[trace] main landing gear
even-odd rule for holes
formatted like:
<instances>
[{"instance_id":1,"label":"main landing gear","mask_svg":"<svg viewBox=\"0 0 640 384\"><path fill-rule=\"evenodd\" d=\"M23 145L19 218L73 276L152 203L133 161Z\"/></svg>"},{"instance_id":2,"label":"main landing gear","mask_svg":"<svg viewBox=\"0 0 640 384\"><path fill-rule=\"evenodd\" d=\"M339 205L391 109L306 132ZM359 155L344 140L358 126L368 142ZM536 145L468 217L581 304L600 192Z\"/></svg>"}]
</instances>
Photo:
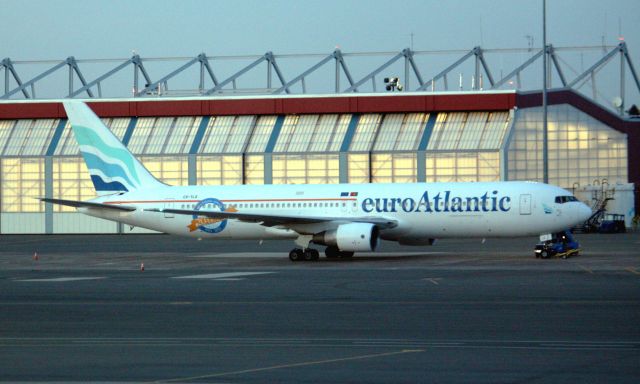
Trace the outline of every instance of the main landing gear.
<instances>
[{"instance_id":1,"label":"main landing gear","mask_svg":"<svg viewBox=\"0 0 640 384\"><path fill-rule=\"evenodd\" d=\"M290 261L315 261L319 259L319 253L317 250L310 248L304 250L298 248L292 249L289 254Z\"/></svg>"},{"instance_id":2,"label":"main landing gear","mask_svg":"<svg viewBox=\"0 0 640 384\"><path fill-rule=\"evenodd\" d=\"M304 249L296 248L291 250L289 254L290 261L315 261L319 260L319 253L316 249L308 248ZM328 246L325 251L325 254L328 259L336 259L340 258L347 259L353 257L354 252L340 251L337 247L333 246Z\"/></svg>"}]
</instances>

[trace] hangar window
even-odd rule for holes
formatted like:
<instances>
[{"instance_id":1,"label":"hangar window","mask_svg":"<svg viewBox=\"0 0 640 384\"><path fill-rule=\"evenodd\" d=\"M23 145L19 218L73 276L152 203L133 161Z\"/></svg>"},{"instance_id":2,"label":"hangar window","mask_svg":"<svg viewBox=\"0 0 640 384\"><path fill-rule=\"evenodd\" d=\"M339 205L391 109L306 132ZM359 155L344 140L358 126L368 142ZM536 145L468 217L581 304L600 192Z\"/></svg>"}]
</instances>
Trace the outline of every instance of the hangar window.
<instances>
[{"instance_id":1,"label":"hangar window","mask_svg":"<svg viewBox=\"0 0 640 384\"><path fill-rule=\"evenodd\" d=\"M290 153L313 152L335 152L339 151L350 121L351 121L351 115L347 114L342 115L332 114L326 115L290 115L285 117L282 128L273 151L282 153L286 152Z\"/></svg>"},{"instance_id":2,"label":"hangar window","mask_svg":"<svg viewBox=\"0 0 640 384\"><path fill-rule=\"evenodd\" d=\"M265 152L267 144L271 136L277 117L275 116L260 116L257 120L247 147L246 152L253 153L261 153Z\"/></svg>"},{"instance_id":3,"label":"hangar window","mask_svg":"<svg viewBox=\"0 0 640 384\"><path fill-rule=\"evenodd\" d=\"M53 198L73 200L86 200L95 197L95 191L87 170L85 163L81 157L54 157L52 161L53 165L52 173L53 179ZM53 205L54 212L75 212L75 208L58 205Z\"/></svg>"},{"instance_id":4,"label":"hangar window","mask_svg":"<svg viewBox=\"0 0 640 384\"><path fill-rule=\"evenodd\" d=\"M387 114L383 118L379 133L372 151L412 150L417 150L429 116L429 114L421 113L409 113L407 114Z\"/></svg>"},{"instance_id":5,"label":"hangar window","mask_svg":"<svg viewBox=\"0 0 640 384\"><path fill-rule=\"evenodd\" d=\"M139 118L136 123L129 145L131 151L138 154L187 154L190 149L202 118L203 117L171 117L149 118Z\"/></svg>"},{"instance_id":6,"label":"hangar window","mask_svg":"<svg viewBox=\"0 0 640 384\"><path fill-rule=\"evenodd\" d=\"M44 204L37 199L44 196L44 159L40 158L2 158L0 161L0 184L2 196L1 203L1 208L2 212L44 212Z\"/></svg>"},{"instance_id":7,"label":"hangar window","mask_svg":"<svg viewBox=\"0 0 640 384\"><path fill-rule=\"evenodd\" d=\"M500 156L498 152L436 152L432 153L427 153L425 168L427 182L463 182L486 181L496 181L500 180Z\"/></svg>"},{"instance_id":8,"label":"hangar window","mask_svg":"<svg viewBox=\"0 0 640 384\"><path fill-rule=\"evenodd\" d=\"M264 184L265 181L264 176L264 155L244 155L244 180L245 184Z\"/></svg>"},{"instance_id":9,"label":"hangar window","mask_svg":"<svg viewBox=\"0 0 640 384\"><path fill-rule=\"evenodd\" d=\"M197 176L198 184L203 185L232 185L241 184L243 175L242 164L242 156L238 155L203 155L197 157Z\"/></svg>"},{"instance_id":10,"label":"hangar window","mask_svg":"<svg viewBox=\"0 0 640 384\"><path fill-rule=\"evenodd\" d=\"M4 153L3 152L3 149L5 146L9 136L15 124L15 120L0 120L0 154Z\"/></svg>"},{"instance_id":11,"label":"hangar window","mask_svg":"<svg viewBox=\"0 0 640 384\"><path fill-rule=\"evenodd\" d=\"M457 149L465 150L466 149L475 149L479 148L487 121L489 113L485 112L472 112L467 114L467 120L464 126L457 144Z\"/></svg>"},{"instance_id":12,"label":"hangar window","mask_svg":"<svg viewBox=\"0 0 640 384\"><path fill-rule=\"evenodd\" d=\"M156 156L152 157L149 156L145 157L140 157L140 159L143 164L152 174L154 176L164 183L171 185L188 185L188 163L185 156L162 157Z\"/></svg>"},{"instance_id":13,"label":"hangar window","mask_svg":"<svg viewBox=\"0 0 640 384\"><path fill-rule=\"evenodd\" d=\"M229 116L211 117L202 140L201 147L198 153L242 153L247 144L250 135L256 120L256 116Z\"/></svg>"},{"instance_id":14,"label":"hangar window","mask_svg":"<svg viewBox=\"0 0 640 384\"><path fill-rule=\"evenodd\" d=\"M441 121L437 121L434 128L433 139L429 144L428 149L448 150L457 149L458 143L467 119L468 113L458 112L456 113L450 113L446 114L445 119ZM433 144L433 148L429 148L431 144Z\"/></svg>"},{"instance_id":15,"label":"hangar window","mask_svg":"<svg viewBox=\"0 0 640 384\"><path fill-rule=\"evenodd\" d=\"M371 159L372 182L381 183L396 183L415 182L417 179L417 157L415 153L383 153L379 154L372 154Z\"/></svg>"},{"instance_id":16,"label":"hangar window","mask_svg":"<svg viewBox=\"0 0 640 384\"><path fill-rule=\"evenodd\" d=\"M509 112L503 111L505 112L494 112L490 113L483 134L482 138L477 149L494 149L501 148L503 144L509 124Z\"/></svg>"},{"instance_id":17,"label":"hangar window","mask_svg":"<svg viewBox=\"0 0 640 384\"><path fill-rule=\"evenodd\" d=\"M342 115L321 115L317 125L314 140L310 145L308 150L312 152L338 152L341 146L349 124L353 116L349 114L344 114Z\"/></svg>"},{"instance_id":18,"label":"hangar window","mask_svg":"<svg viewBox=\"0 0 640 384\"><path fill-rule=\"evenodd\" d=\"M4 148L2 155L7 156L41 156L45 155L55 130L60 120L52 119L36 119L38 120L27 119L23 120L16 120L15 124Z\"/></svg>"},{"instance_id":19,"label":"hangar window","mask_svg":"<svg viewBox=\"0 0 640 384\"><path fill-rule=\"evenodd\" d=\"M360 118L353 138L349 150L353 152L366 151L370 151L371 147L379 128L382 117L380 114L363 114Z\"/></svg>"},{"instance_id":20,"label":"hangar window","mask_svg":"<svg viewBox=\"0 0 640 384\"><path fill-rule=\"evenodd\" d=\"M497 112L469 112L439 113L433 131L432 135L426 150L486 150L490 149L497 150L501 148L508 126L509 114L505 111Z\"/></svg>"},{"instance_id":21,"label":"hangar window","mask_svg":"<svg viewBox=\"0 0 640 384\"><path fill-rule=\"evenodd\" d=\"M196 117L190 116L188 117L179 117L175 118L169 132L169 136L162 151L165 154L188 154L190 150L199 127L201 123L202 117Z\"/></svg>"},{"instance_id":22,"label":"hangar window","mask_svg":"<svg viewBox=\"0 0 640 384\"><path fill-rule=\"evenodd\" d=\"M174 118L139 118L137 122L128 146L131 151L136 154L158 154L162 153L162 149L169 134L169 130Z\"/></svg>"},{"instance_id":23,"label":"hangar window","mask_svg":"<svg viewBox=\"0 0 640 384\"><path fill-rule=\"evenodd\" d=\"M325 184L338 183L339 179L339 154L279 154L273 155L272 172L272 182L275 184Z\"/></svg>"},{"instance_id":24,"label":"hangar window","mask_svg":"<svg viewBox=\"0 0 640 384\"><path fill-rule=\"evenodd\" d=\"M360 153L356 154L348 154L348 183L370 183L370 166L369 161L370 155L366 153Z\"/></svg>"}]
</instances>

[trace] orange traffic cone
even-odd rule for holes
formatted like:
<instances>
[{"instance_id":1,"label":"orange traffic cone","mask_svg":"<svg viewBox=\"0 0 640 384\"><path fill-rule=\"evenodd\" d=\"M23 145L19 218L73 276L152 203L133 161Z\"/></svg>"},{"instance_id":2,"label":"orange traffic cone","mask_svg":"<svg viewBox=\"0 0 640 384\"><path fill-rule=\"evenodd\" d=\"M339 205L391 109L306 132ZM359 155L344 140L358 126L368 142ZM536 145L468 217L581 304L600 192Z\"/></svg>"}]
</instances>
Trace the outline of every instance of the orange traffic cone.
<instances>
[{"instance_id":1,"label":"orange traffic cone","mask_svg":"<svg viewBox=\"0 0 640 384\"><path fill-rule=\"evenodd\" d=\"M143 272L145 270L144 263L141 263L140 267L140 271Z\"/></svg>"}]
</instances>

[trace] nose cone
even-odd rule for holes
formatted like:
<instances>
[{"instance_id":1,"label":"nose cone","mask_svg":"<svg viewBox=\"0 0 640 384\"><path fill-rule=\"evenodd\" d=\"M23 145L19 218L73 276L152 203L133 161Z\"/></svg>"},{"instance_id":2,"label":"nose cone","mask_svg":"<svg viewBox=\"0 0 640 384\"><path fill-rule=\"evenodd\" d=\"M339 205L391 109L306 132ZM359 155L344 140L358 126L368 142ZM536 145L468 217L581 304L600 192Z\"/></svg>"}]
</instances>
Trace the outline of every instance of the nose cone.
<instances>
[{"instance_id":1,"label":"nose cone","mask_svg":"<svg viewBox=\"0 0 640 384\"><path fill-rule=\"evenodd\" d=\"M583 203L580 203L579 207L578 208L578 217L577 217L580 222L584 222L588 220L591 216L592 215L592 211L590 207Z\"/></svg>"}]
</instances>

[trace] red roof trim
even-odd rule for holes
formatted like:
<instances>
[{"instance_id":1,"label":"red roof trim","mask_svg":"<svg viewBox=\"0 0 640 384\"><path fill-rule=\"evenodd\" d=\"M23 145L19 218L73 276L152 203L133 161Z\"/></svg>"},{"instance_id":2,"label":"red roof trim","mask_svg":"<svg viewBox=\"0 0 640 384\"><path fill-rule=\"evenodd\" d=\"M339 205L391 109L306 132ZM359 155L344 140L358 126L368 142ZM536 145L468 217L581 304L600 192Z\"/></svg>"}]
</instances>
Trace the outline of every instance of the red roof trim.
<instances>
[{"instance_id":1,"label":"red roof trim","mask_svg":"<svg viewBox=\"0 0 640 384\"><path fill-rule=\"evenodd\" d=\"M260 115L342 113L377 113L449 111L474 111L509 110L516 105L516 93L492 93L488 92L471 94L409 95L363 96L317 97L234 99L161 100L127 101L88 101L89 106L101 117L134 117L192 116L213 115ZM60 102L42 102L24 103L0 103L0 119L62 118L67 117Z\"/></svg>"}]
</instances>

